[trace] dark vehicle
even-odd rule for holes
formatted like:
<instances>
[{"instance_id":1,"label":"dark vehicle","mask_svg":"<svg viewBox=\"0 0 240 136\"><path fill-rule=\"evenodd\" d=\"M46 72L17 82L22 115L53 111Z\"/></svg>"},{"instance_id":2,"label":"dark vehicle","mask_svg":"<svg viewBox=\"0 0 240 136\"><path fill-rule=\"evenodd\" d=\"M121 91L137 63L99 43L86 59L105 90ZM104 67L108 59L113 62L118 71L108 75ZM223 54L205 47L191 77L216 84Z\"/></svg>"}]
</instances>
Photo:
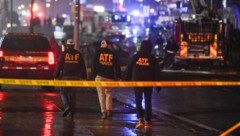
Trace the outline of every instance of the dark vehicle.
<instances>
[{"instance_id":1,"label":"dark vehicle","mask_svg":"<svg viewBox=\"0 0 240 136\"><path fill-rule=\"evenodd\" d=\"M0 38L0 78L14 78L37 79L53 79L52 75L54 70L55 65L54 54L51 49L48 39L41 34L16 33L10 33ZM50 87L43 87L46 89L50 89Z\"/></svg>"},{"instance_id":2,"label":"dark vehicle","mask_svg":"<svg viewBox=\"0 0 240 136\"><path fill-rule=\"evenodd\" d=\"M85 45L81 46L80 47L79 49L82 54L83 54L86 66L87 67L91 67L92 65L92 61L93 63L94 56L97 50L100 49L101 41L97 41L95 42L89 43ZM129 60L129 55L127 47L123 46L124 45L120 45L114 42L111 42L110 46L109 46L112 51L116 53L119 57L121 67L122 66L126 66Z\"/></svg>"},{"instance_id":3,"label":"dark vehicle","mask_svg":"<svg viewBox=\"0 0 240 136\"><path fill-rule=\"evenodd\" d=\"M228 38L226 34L228 31L226 27L226 24L223 19L211 15L211 11L209 10L211 5L206 4L205 0L189 0L191 6L194 11L187 16L182 16L181 18L177 19L174 27L174 31L175 41L178 43L179 49L175 56L176 64L180 64L184 67L188 67L196 64L198 66L202 65L210 67L215 66L224 66L226 61L226 54L228 54L227 45L225 42ZM194 15L196 16L189 16ZM201 8L198 7L203 7Z\"/></svg>"}]
</instances>

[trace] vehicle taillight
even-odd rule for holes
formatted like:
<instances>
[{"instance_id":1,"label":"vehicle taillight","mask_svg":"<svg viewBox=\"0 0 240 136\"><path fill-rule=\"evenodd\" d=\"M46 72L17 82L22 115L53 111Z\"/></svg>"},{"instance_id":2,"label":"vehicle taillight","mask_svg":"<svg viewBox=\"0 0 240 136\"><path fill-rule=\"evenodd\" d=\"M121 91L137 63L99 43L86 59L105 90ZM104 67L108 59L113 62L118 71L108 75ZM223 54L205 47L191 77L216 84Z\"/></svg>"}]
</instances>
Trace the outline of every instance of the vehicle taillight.
<instances>
[{"instance_id":1,"label":"vehicle taillight","mask_svg":"<svg viewBox=\"0 0 240 136\"><path fill-rule=\"evenodd\" d=\"M0 57L3 57L3 51L0 51Z\"/></svg>"},{"instance_id":2,"label":"vehicle taillight","mask_svg":"<svg viewBox=\"0 0 240 136\"><path fill-rule=\"evenodd\" d=\"M54 64L54 53L52 52L48 52L48 63L50 64Z\"/></svg>"}]
</instances>

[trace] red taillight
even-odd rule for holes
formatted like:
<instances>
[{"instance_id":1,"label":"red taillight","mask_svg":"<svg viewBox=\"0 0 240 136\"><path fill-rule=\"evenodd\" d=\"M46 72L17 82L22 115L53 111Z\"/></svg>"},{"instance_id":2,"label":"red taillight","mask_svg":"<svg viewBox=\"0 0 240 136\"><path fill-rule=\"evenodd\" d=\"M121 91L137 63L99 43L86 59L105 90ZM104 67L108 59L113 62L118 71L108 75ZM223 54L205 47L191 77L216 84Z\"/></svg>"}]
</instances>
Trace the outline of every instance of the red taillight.
<instances>
[{"instance_id":1,"label":"red taillight","mask_svg":"<svg viewBox=\"0 0 240 136\"><path fill-rule=\"evenodd\" d=\"M50 64L54 64L54 53L52 52L48 52L48 63Z\"/></svg>"},{"instance_id":2,"label":"red taillight","mask_svg":"<svg viewBox=\"0 0 240 136\"><path fill-rule=\"evenodd\" d=\"M3 51L0 51L0 57L3 57Z\"/></svg>"}]
</instances>

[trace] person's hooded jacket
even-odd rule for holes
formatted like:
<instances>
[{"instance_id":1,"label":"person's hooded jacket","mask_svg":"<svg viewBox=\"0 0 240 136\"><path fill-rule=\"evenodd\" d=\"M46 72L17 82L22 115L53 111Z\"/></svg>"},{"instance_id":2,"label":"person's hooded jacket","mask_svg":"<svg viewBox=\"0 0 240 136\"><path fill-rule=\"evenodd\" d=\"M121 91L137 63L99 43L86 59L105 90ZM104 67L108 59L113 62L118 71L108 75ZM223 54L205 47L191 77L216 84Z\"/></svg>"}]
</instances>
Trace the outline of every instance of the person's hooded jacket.
<instances>
[{"instance_id":1,"label":"person's hooded jacket","mask_svg":"<svg viewBox=\"0 0 240 136\"><path fill-rule=\"evenodd\" d=\"M108 47L111 43L109 42L111 41L105 40L107 44L107 47L104 47L101 46L99 50L96 52L93 63L92 70L92 74L91 78L93 79L98 75L102 77L108 78L111 79L115 79L117 80L122 79L120 65L119 59L117 55L111 50Z\"/></svg>"},{"instance_id":2,"label":"person's hooded jacket","mask_svg":"<svg viewBox=\"0 0 240 136\"><path fill-rule=\"evenodd\" d=\"M127 71L126 80L129 81L131 80L136 81L154 81L158 80L159 72L160 72L160 68L156 58L151 53L152 49L152 45L150 41L148 40L143 40L140 46L140 51L133 55L127 67Z\"/></svg>"},{"instance_id":3,"label":"person's hooded jacket","mask_svg":"<svg viewBox=\"0 0 240 136\"><path fill-rule=\"evenodd\" d=\"M67 77L76 77L80 79L87 79L87 74L84 60L81 53L75 49L74 50L74 45L72 39L68 40L72 43L68 44L67 43L67 48L63 53L62 51L60 58L59 56L58 62L55 68L55 70L53 74L53 77L56 79L63 78L63 79Z\"/></svg>"}]
</instances>

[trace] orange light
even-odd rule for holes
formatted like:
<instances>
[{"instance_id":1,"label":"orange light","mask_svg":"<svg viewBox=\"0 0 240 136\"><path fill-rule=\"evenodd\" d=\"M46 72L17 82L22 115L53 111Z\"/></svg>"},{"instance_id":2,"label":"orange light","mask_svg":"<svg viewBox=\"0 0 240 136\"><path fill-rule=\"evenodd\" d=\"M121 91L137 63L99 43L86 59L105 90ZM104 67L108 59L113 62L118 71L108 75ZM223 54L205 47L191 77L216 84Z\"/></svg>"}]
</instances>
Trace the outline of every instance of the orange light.
<instances>
[{"instance_id":1,"label":"orange light","mask_svg":"<svg viewBox=\"0 0 240 136\"><path fill-rule=\"evenodd\" d=\"M180 35L182 41L183 38L183 34Z\"/></svg>"},{"instance_id":2,"label":"orange light","mask_svg":"<svg viewBox=\"0 0 240 136\"><path fill-rule=\"evenodd\" d=\"M37 3L34 3L33 8L33 12L35 12L39 10L39 7Z\"/></svg>"},{"instance_id":3,"label":"orange light","mask_svg":"<svg viewBox=\"0 0 240 136\"><path fill-rule=\"evenodd\" d=\"M218 39L218 35L216 33L214 36L214 41L216 42Z\"/></svg>"},{"instance_id":4,"label":"orange light","mask_svg":"<svg viewBox=\"0 0 240 136\"><path fill-rule=\"evenodd\" d=\"M210 56L213 57L217 57L217 46L218 46L216 42L215 41L212 45L211 43L210 50Z\"/></svg>"},{"instance_id":5,"label":"orange light","mask_svg":"<svg viewBox=\"0 0 240 136\"><path fill-rule=\"evenodd\" d=\"M54 64L54 53L52 52L48 52L48 63L52 65Z\"/></svg>"},{"instance_id":6,"label":"orange light","mask_svg":"<svg viewBox=\"0 0 240 136\"><path fill-rule=\"evenodd\" d=\"M194 43L197 42L202 42L200 43L206 42L210 42L211 41L213 37L212 38L212 34L208 33L207 34L199 33L188 33L188 39L189 41Z\"/></svg>"},{"instance_id":7,"label":"orange light","mask_svg":"<svg viewBox=\"0 0 240 136\"><path fill-rule=\"evenodd\" d=\"M0 51L0 57L3 57L3 51Z\"/></svg>"},{"instance_id":8,"label":"orange light","mask_svg":"<svg viewBox=\"0 0 240 136\"><path fill-rule=\"evenodd\" d=\"M188 47L187 49L188 43L184 41L182 41L180 45L181 45L180 48L180 56L183 57L187 57L188 55Z\"/></svg>"},{"instance_id":9,"label":"orange light","mask_svg":"<svg viewBox=\"0 0 240 136\"><path fill-rule=\"evenodd\" d=\"M59 97L59 94L57 93L45 93L46 96L55 97Z\"/></svg>"}]
</instances>

